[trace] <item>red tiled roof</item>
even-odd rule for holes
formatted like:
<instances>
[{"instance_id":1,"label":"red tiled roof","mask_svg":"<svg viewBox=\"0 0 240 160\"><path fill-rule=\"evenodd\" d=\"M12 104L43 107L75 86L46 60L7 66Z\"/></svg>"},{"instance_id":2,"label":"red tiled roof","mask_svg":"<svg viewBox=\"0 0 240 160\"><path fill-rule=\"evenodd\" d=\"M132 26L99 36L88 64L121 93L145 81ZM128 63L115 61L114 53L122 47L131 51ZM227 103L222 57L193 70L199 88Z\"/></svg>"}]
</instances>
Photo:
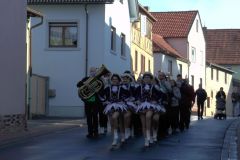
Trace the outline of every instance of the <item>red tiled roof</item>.
<instances>
[{"instance_id":1,"label":"red tiled roof","mask_svg":"<svg viewBox=\"0 0 240 160\"><path fill-rule=\"evenodd\" d=\"M181 56L167 41L165 41L163 37L159 35L155 34L154 33L152 37L153 43L153 51L154 53L158 53L160 52L170 56L178 58L183 59L186 61L186 59Z\"/></svg>"},{"instance_id":2,"label":"red tiled roof","mask_svg":"<svg viewBox=\"0 0 240 160\"><path fill-rule=\"evenodd\" d=\"M180 38L187 37L192 26L194 20L198 12L199 11L181 11L177 12L151 12L151 13L157 20L158 21L154 23L153 28L153 33L159 34L165 38L174 38L178 37Z\"/></svg>"},{"instance_id":3,"label":"red tiled roof","mask_svg":"<svg viewBox=\"0 0 240 160\"><path fill-rule=\"evenodd\" d=\"M206 32L206 41L207 39L206 48L206 52L207 60L211 62L211 63L222 64L231 64L233 65L240 64L240 29L208 29Z\"/></svg>"},{"instance_id":4,"label":"red tiled roof","mask_svg":"<svg viewBox=\"0 0 240 160\"><path fill-rule=\"evenodd\" d=\"M34 4L38 5L49 4L80 4L95 3L93 4L98 3L112 3L115 1L113 0L27 0L28 5Z\"/></svg>"}]
</instances>

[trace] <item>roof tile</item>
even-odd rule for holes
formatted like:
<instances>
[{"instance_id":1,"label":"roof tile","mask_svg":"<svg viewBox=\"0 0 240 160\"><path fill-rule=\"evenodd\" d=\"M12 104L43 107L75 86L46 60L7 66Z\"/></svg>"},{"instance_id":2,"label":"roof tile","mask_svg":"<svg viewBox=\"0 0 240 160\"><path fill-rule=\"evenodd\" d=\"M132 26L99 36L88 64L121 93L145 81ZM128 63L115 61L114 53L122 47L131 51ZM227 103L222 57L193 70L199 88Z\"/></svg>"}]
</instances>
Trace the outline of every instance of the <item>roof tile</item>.
<instances>
[{"instance_id":1,"label":"roof tile","mask_svg":"<svg viewBox=\"0 0 240 160\"><path fill-rule=\"evenodd\" d=\"M187 60L180 55L167 41L165 41L163 37L159 35L155 34L154 33L152 38L153 40L153 51L154 53L158 53L161 52L166 54L170 56L182 59L185 59L186 62Z\"/></svg>"},{"instance_id":2,"label":"roof tile","mask_svg":"<svg viewBox=\"0 0 240 160\"><path fill-rule=\"evenodd\" d=\"M153 32L162 36L165 38L187 37L190 30L192 26L194 20L198 12L199 11L181 11L177 12L151 12L151 13L157 20L158 21L154 23L153 28Z\"/></svg>"},{"instance_id":3,"label":"roof tile","mask_svg":"<svg viewBox=\"0 0 240 160\"><path fill-rule=\"evenodd\" d=\"M206 34L206 41L207 39L206 48L207 48L206 52L207 60L213 63L220 64L240 64L240 29L207 29Z\"/></svg>"}]
</instances>

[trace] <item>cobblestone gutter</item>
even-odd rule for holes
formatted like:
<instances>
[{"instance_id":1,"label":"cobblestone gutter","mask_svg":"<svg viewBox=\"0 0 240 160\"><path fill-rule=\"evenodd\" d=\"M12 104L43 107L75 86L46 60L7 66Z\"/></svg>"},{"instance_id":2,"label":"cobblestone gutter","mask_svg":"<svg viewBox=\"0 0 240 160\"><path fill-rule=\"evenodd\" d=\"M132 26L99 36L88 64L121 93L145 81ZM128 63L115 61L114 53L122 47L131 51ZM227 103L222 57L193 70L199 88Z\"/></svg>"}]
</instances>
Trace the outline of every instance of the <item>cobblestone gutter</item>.
<instances>
[{"instance_id":1,"label":"cobblestone gutter","mask_svg":"<svg viewBox=\"0 0 240 160\"><path fill-rule=\"evenodd\" d=\"M237 134L239 130L240 122L239 120L236 120L232 122L228 128L225 134L223 145L222 147L221 160L238 160L238 145L239 139Z\"/></svg>"},{"instance_id":2,"label":"cobblestone gutter","mask_svg":"<svg viewBox=\"0 0 240 160\"><path fill-rule=\"evenodd\" d=\"M11 133L25 130L27 126L26 119L25 120L25 115L21 114L16 114L12 115L0 115L0 133L1 137L2 135Z\"/></svg>"},{"instance_id":3,"label":"cobblestone gutter","mask_svg":"<svg viewBox=\"0 0 240 160\"><path fill-rule=\"evenodd\" d=\"M237 144L238 156L238 160L240 160L240 123L238 124L237 137L238 137L237 142L238 146ZM240 121L240 120L239 119L239 121Z\"/></svg>"}]
</instances>

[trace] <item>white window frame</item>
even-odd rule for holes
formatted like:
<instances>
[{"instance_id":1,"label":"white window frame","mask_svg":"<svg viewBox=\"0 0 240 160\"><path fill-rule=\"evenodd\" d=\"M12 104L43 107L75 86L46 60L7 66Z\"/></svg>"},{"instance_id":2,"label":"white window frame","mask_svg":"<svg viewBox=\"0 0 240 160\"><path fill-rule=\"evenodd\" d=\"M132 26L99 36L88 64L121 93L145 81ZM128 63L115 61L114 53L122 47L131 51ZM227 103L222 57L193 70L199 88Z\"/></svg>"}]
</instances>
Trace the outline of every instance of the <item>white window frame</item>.
<instances>
[{"instance_id":1,"label":"white window frame","mask_svg":"<svg viewBox=\"0 0 240 160\"><path fill-rule=\"evenodd\" d=\"M72 20L66 19L47 19L45 25L46 29L45 36L45 49L43 50L48 51L80 51L81 49L81 44L82 46L81 40L81 36L80 38L81 33L80 26L80 21L77 19L70 19ZM77 47L49 47L49 23L77 23L78 35L77 34L78 40Z\"/></svg>"},{"instance_id":2,"label":"white window frame","mask_svg":"<svg viewBox=\"0 0 240 160\"><path fill-rule=\"evenodd\" d=\"M195 47L191 47L191 62L195 63L196 61L196 48ZM194 53L194 54L193 55L193 53Z\"/></svg>"}]
</instances>

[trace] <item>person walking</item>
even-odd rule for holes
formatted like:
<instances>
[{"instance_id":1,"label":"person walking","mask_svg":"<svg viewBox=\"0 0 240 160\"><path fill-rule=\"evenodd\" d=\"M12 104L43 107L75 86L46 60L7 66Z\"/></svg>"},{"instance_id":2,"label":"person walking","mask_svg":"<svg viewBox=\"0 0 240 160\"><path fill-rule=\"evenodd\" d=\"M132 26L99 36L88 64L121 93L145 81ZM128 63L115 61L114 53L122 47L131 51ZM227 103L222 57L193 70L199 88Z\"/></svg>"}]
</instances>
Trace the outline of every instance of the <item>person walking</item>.
<instances>
[{"instance_id":1,"label":"person walking","mask_svg":"<svg viewBox=\"0 0 240 160\"><path fill-rule=\"evenodd\" d=\"M84 107L87 120L88 132L89 133L85 136L88 138L97 138L98 136L98 117L99 107L101 104L98 94L99 93L95 93L95 94L91 96L91 97L87 99L82 99L84 98L80 97L84 103ZM84 84L90 77L94 77L96 74L97 68L93 67L91 67L90 70L90 75L84 78L80 81L77 84L78 89L82 86L86 84Z\"/></svg>"},{"instance_id":2,"label":"person walking","mask_svg":"<svg viewBox=\"0 0 240 160\"><path fill-rule=\"evenodd\" d=\"M226 95L224 91L223 92L223 87L220 87L220 89L217 93L216 95L217 105L217 109L225 110L226 108L225 109L226 99Z\"/></svg>"},{"instance_id":3,"label":"person walking","mask_svg":"<svg viewBox=\"0 0 240 160\"><path fill-rule=\"evenodd\" d=\"M197 89L195 93L195 97L197 97L197 101L198 115L198 120L203 119L204 103L207 97L207 95L206 91L202 88L202 84L199 84L199 88Z\"/></svg>"},{"instance_id":4,"label":"person walking","mask_svg":"<svg viewBox=\"0 0 240 160\"><path fill-rule=\"evenodd\" d=\"M232 102L233 106L233 114L232 112L233 116L240 116L240 93L239 93L237 88L235 87L233 90L232 94L231 95Z\"/></svg>"},{"instance_id":5,"label":"person walking","mask_svg":"<svg viewBox=\"0 0 240 160\"><path fill-rule=\"evenodd\" d=\"M180 121L179 128L181 132L184 131L184 128L189 129L190 121L191 111L192 107L195 102L195 95L193 87L190 85L187 79L184 79L180 90L181 94L181 98L180 113Z\"/></svg>"}]
</instances>

